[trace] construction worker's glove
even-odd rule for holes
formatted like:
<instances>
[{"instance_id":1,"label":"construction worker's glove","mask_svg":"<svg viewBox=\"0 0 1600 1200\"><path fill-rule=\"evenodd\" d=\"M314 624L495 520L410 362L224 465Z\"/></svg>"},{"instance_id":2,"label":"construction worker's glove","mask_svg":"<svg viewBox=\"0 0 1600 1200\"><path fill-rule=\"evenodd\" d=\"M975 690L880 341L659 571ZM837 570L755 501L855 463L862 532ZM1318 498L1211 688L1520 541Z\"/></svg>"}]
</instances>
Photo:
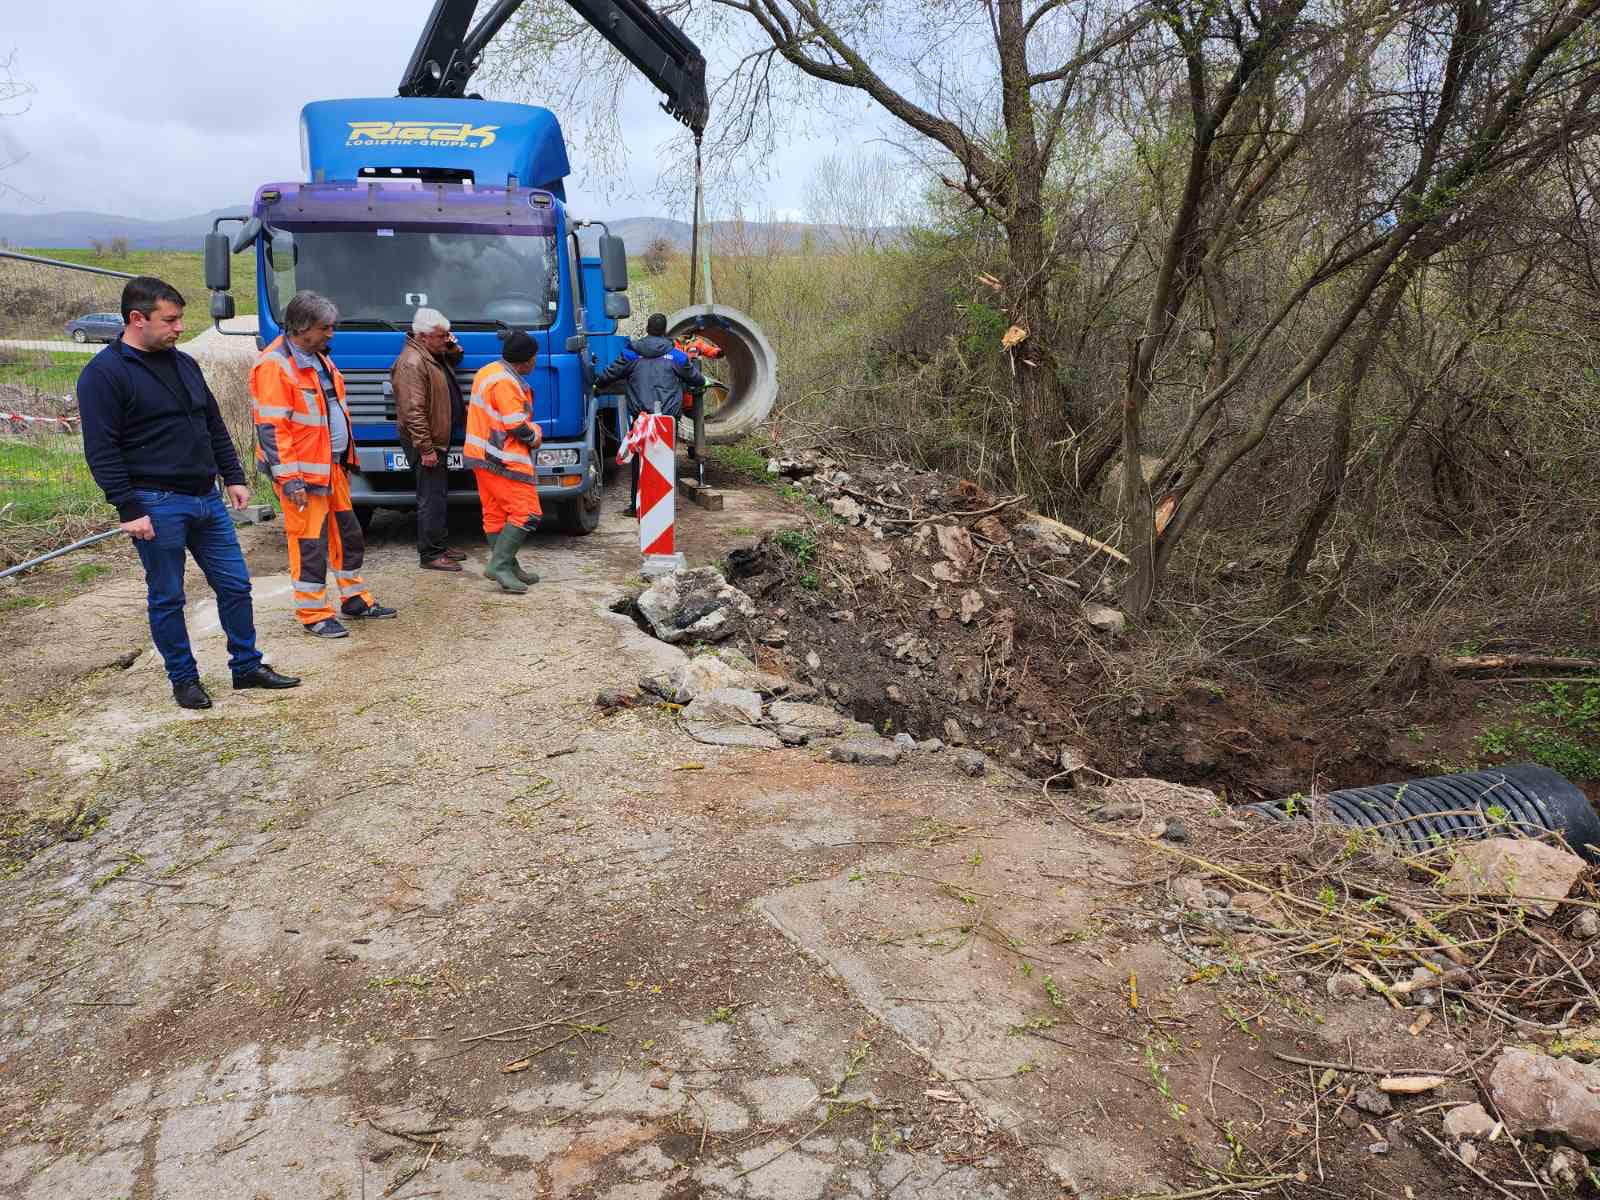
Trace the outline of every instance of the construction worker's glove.
<instances>
[{"instance_id":1,"label":"construction worker's glove","mask_svg":"<svg viewBox=\"0 0 1600 1200\"><path fill-rule=\"evenodd\" d=\"M295 505L297 509L304 510L307 504L307 489L303 481L295 480L284 485L283 490L286 498Z\"/></svg>"}]
</instances>

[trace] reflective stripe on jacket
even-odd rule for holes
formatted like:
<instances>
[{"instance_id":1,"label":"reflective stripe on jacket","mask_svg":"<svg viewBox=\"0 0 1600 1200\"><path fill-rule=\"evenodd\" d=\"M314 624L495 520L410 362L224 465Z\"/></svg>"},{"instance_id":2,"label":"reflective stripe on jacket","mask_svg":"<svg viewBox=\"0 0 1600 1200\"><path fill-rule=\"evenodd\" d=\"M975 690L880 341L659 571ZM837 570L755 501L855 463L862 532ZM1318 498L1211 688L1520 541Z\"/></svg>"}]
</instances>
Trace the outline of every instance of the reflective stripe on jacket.
<instances>
[{"instance_id":1,"label":"reflective stripe on jacket","mask_svg":"<svg viewBox=\"0 0 1600 1200\"><path fill-rule=\"evenodd\" d=\"M475 375L468 407L464 455L467 467L485 470L511 478L535 483L532 444L533 401L530 387L500 359L479 368Z\"/></svg>"},{"instance_id":2,"label":"reflective stripe on jacket","mask_svg":"<svg viewBox=\"0 0 1600 1200\"><path fill-rule=\"evenodd\" d=\"M329 403L315 369L298 367L282 335L262 351L249 377L257 442L256 461L269 472L274 483L282 487L299 480L311 494L328 493L333 460L329 424ZM342 407L348 425L344 379L324 354L322 358L334 383L336 396L330 401ZM355 463L353 432L340 464L351 468Z\"/></svg>"}]
</instances>

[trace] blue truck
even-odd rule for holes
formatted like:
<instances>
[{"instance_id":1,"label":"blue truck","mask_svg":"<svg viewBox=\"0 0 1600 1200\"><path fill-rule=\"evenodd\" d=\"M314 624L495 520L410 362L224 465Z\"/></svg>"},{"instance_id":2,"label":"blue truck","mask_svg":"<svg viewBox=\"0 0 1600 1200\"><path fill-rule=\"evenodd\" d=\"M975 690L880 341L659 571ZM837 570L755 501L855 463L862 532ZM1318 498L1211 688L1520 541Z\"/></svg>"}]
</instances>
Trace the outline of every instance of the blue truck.
<instances>
[{"instance_id":1,"label":"blue truck","mask_svg":"<svg viewBox=\"0 0 1600 1200\"><path fill-rule=\"evenodd\" d=\"M395 98L314 101L301 115L302 180L271 182L258 187L249 215L219 218L205 243L206 280L219 329L235 314L229 276L230 255L255 246L260 347L279 336L282 309L296 290L311 289L332 298L342 314L329 352L345 379L359 470L351 476L352 500L365 526L377 509L415 507L414 479L399 440L389 373L418 307L444 312L466 354L457 372L465 393L477 368L499 356L500 341L513 330L526 331L538 345L537 371L529 378L544 439L536 464L547 518L566 533L587 534L599 525L605 457L624 431L621 397L595 393L595 372L624 348L617 321L628 316L626 247L602 225L569 215L564 188L570 162L555 114L541 107L484 100L464 90L488 42L521 2L500 0L474 25L476 0L437 0ZM637 0L568 0L575 8L652 80L665 96L663 107L700 137L709 111L702 56L676 26ZM449 449L451 502L477 504L476 486L456 444ZM581 229L599 228L594 254L586 254Z\"/></svg>"}]
</instances>

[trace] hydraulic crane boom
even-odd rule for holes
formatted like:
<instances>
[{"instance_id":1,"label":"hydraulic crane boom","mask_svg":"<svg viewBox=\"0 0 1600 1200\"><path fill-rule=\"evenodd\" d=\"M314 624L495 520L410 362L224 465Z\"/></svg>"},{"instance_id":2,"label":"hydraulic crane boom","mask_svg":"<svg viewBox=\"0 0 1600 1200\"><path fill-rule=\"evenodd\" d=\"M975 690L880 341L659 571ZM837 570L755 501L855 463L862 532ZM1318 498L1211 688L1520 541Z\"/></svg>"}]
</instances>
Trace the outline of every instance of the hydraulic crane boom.
<instances>
[{"instance_id":1,"label":"hydraulic crane boom","mask_svg":"<svg viewBox=\"0 0 1600 1200\"><path fill-rule=\"evenodd\" d=\"M665 95L661 108L698 135L703 132L710 114L705 77L705 60L694 43L670 20L654 11L642 0L566 0L570 7L599 32ZM497 0L475 25L472 20L478 0L437 0L398 87L399 96L461 97L490 40L519 8L523 0Z\"/></svg>"}]
</instances>

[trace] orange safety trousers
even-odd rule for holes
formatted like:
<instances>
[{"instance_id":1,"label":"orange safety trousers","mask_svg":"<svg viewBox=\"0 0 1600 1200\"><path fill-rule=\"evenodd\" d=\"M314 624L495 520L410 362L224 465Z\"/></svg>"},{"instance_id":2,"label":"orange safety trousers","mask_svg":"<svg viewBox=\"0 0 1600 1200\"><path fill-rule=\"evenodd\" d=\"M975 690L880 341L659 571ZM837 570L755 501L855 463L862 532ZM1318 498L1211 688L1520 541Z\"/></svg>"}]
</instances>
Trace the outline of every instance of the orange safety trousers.
<instances>
[{"instance_id":1,"label":"orange safety trousers","mask_svg":"<svg viewBox=\"0 0 1600 1200\"><path fill-rule=\"evenodd\" d=\"M531 482L507 477L486 469L474 469L481 504L483 528L486 534L498 534L508 523L531 529L542 513L537 486Z\"/></svg>"},{"instance_id":2,"label":"orange safety trousers","mask_svg":"<svg viewBox=\"0 0 1600 1200\"><path fill-rule=\"evenodd\" d=\"M307 493L304 511L286 497L281 486L274 484L281 507L288 547L289 569L297 619L306 626L336 616L327 594L327 570L331 566L341 602L358 598L370 605L375 603L359 572L364 559L364 537L351 502L348 477L341 465L333 464L328 494Z\"/></svg>"}]
</instances>

